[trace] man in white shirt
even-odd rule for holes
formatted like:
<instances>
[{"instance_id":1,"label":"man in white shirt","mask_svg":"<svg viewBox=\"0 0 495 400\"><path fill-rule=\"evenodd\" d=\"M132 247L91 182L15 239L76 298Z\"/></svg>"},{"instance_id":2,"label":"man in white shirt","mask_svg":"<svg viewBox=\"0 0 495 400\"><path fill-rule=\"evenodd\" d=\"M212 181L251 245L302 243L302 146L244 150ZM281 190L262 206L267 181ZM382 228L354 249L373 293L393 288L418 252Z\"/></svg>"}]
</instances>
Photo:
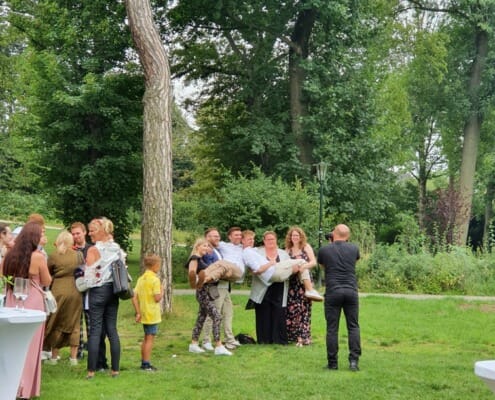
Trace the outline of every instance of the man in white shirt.
<instances>
[{"instance_id":1,"label":"man in white shirt","mask_svg":"<svg viewBox=\"0 0 495 400\"><path fill-rule=\"evenodd\" d=\"M228 236L230 243L220 242L220 235L217 229L211 228L205 233L205 237L209 242L212 247L213 251L218 252L219 258L236 264L240 261L243 270L242 257L242 245L241 247L242 232L240 228L236 227L231 227L228 232ZM235 339L232 328L233 312L233 306L230 294L230 282L221 279L218 283L218 289L220 296L214 301L217 309L222 315L222 320L224 328L224 346L230 350L234 349L241 344ZM211 318L207 318L203 327L204 337L202 347L208 351L213 349L210 339L212 328Z\"/></svg>"}]
</instances>

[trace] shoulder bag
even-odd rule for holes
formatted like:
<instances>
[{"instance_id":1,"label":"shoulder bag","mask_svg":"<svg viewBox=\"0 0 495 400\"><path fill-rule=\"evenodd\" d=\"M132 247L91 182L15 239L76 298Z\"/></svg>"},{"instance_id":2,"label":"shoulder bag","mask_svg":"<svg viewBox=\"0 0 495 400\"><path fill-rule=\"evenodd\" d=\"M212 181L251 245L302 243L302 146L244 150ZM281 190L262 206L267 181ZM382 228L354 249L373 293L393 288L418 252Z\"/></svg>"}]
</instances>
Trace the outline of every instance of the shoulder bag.
<instances>
[{"instance_id":1,"label":"shoulder bag","mask_svg":"<svg viewBox=\"0 0 495 400\"><path fill-rule=\"evenodd\" d=\"M49 315L55 313L57 310L57 303L55 298L53 294L50 289L43 290L39 284L35 281L31 279L32 285L43 294L44 306L46 314Z\"/></svg>"},{"instance_id":2,"label":"shoulder bag","mask_svg":"<svg viewBox=\"0 0 495 400\"><path fill-rule=\"evenodd\" d=\"M132 280L128 272L127 267L122 260L119 258L111 263L111 267L113 282L113 291L120 299L124 300L132 298L134 294L131 284Z\"/></svg>"}]
</instances>

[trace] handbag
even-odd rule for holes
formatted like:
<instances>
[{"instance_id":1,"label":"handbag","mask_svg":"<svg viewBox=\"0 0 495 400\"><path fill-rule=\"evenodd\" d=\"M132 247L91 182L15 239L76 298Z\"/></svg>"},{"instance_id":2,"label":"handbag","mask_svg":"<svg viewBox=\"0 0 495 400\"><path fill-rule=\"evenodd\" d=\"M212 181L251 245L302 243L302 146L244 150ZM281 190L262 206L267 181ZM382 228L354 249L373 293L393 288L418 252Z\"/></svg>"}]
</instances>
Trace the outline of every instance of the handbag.
<instances>
[{"instance_id":1,"label":"handbag","mask_svg":"<svg viewBox=\"0 0 495 400\"><path fill-rule=\"evenodd\" d=\"M113 282L113 293L123 300L129 299L133 297L134 293L132 287L130 283L132 280L128 272L127 267L122 260L119 258L111 263L111 267Z\"/></svg>"},{"instance_id":2,"label":"handbag","mask_svg":"<svg viewBox=\"0 0 495 400\"><path fill-rule=\"evenodd\" d=\"M219 298L220 296L220 294L218 288L216 284L211 284L207 286L207 291L208 295L211 300L215 300Z\"/></svg>"},{"instance_id":3,"label":"handbag","mask_svg":"<svg viewBox=\"0 0 495 400\"><path fill-rule=\"evenodd\" d=\"M43 295L44 307L46 314L48 315L52 314L56 312L58 308L57 302L51 290L47 289L43 290L39 284L35 281L31 280L33 286Z\"/></svg>"},{"instance_id":4,"label":"handbag","mask_svg":"<svg viewBox=\"0 0 495 400\"><path fill-rule=\"evenodd\" d=\"M51 290L45 290L43 291L44 299L45 311L48 315L52 314L56 312L58 308L57 302Z\"/></svg>"}]
</instances>

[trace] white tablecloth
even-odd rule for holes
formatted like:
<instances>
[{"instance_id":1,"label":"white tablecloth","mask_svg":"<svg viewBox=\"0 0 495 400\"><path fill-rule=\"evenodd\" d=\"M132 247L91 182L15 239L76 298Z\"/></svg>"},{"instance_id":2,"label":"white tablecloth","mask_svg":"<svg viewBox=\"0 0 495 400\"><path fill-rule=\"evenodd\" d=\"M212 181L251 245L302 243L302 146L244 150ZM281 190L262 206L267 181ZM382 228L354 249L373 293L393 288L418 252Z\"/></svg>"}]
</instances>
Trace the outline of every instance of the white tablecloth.
<instances>
[{"instance_id":1,"label":"white tablecloth","mask_svg":"<svg viewBox=\"0 0 495 400\"><path fill-rule=\"evenodd\" d=\"M25 309L23 311L5 307L0 307L0 400L15 400L20 379L22 372L27 351L32 338L35 331L46 318L46 314L42 311Z\"/></svg>"}]
</instances>

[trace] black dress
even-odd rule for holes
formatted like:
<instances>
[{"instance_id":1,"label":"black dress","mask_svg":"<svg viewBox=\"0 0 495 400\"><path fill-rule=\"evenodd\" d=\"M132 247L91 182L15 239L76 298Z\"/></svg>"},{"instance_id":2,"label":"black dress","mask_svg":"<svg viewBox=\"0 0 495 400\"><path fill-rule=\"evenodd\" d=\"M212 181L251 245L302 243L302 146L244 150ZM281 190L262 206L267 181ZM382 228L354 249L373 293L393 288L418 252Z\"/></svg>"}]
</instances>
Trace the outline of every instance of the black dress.
<instances>
[{"instance_id":1,"label":"black dress","mask_svg":"<svg viewBox=\"0 0 495 400\"><path fill-rule=\"evenodd\" d=\"M255 305L256 331L257 340L258 344L279 344L286 345L288 342L286 324L286 307L283 307L284 287L284 282L275 282L269 286L261 303ZM280 261L278 256L276 262Z\"/></svg>"}]
</instances>

